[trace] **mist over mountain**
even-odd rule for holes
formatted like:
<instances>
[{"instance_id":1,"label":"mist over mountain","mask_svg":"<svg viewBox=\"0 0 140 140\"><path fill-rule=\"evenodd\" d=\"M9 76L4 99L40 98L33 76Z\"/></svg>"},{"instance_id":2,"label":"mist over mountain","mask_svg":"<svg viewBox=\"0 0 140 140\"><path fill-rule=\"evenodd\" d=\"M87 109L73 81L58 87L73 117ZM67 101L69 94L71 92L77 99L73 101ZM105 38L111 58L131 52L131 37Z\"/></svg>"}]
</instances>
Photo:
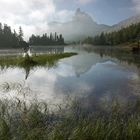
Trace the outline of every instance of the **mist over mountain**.
<instances>
[{"instance_id":1,"label":"mist over mountain","mask_svg":"<svg viewBox=\"0 0 140 140\"><path fill-rule=\"evenodd\" d=\"M86 13L81 11L80 8L78 8L75 13L75 14L72 19L71 21L63 23L56 22L52 22L48 24L49 28L50 33L51 32L55 32L62 33L65 39L65 41L74 41L81 40L89 36L94 36L100 33L105 30L109 29L109 26L101 24L99 24L93 20L91 16L90 15Z\"/></svg>"},{"instance_id":2,"label":"mist over mountain","mask_svg":"<svg viewBox=\"0 0 140 140\"><path fill-rule=\"evenodd\" d=\"M79 7L75 12L75 13L70 21L64 22L65 23L54 21L47 24L48 28L47 27L47 32L53 33L55 32L59 34L59 33L63 35L66 43L70 42L83 40L88 37L93 37L101 33L102 32L111 32L120 30L120 29L140 22L140 14L129 18L120 22L119 23L112 26L102 24L98 24L97 22L93 20L91 16L85 12L81 11Z\"/></svg>"}]
</instances>

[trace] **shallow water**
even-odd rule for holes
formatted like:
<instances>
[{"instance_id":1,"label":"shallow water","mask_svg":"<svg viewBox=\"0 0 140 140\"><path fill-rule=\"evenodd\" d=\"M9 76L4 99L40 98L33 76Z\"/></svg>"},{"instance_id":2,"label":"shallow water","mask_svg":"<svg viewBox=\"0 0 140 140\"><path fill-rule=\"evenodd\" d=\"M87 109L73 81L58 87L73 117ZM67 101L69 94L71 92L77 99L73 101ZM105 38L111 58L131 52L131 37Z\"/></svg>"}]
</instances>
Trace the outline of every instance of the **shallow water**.
<instances>
[{"instance_id":1,"label":"shallow water","mask_svg":"<svg viewBox=\"0 0 140 140\"><path fill-rule=\"evenodd\" d=\"M81 98L88 104L92 105L93 102L104 101L109 101L113 98L117 98L121 102L125 102L131 99L136 99L140 94L140 69L134 64L130 64L125 61L121 61L116 58L112 58L109 56L104 56L104 57L99 54L92 51L90 53L82 49L75 47L67 47L64 51L74 52L78 52L78 56L73 56L69 58L61 59L54 67L50 68L46 66L42 67L34 67L33 69L27 70L18 67L12 68L8 68L0 69L0 79L1 91L0 98L4 98L13 99L18 98L26 100L31 101L35 99L42 101L48 102L54 104L60 103L68 97ZM21 83L20 90L15 89L15 88L7 91L3 90L3 86L7 83L12 84L17 88L15 83Z\"/></svg>"}]
</instances>

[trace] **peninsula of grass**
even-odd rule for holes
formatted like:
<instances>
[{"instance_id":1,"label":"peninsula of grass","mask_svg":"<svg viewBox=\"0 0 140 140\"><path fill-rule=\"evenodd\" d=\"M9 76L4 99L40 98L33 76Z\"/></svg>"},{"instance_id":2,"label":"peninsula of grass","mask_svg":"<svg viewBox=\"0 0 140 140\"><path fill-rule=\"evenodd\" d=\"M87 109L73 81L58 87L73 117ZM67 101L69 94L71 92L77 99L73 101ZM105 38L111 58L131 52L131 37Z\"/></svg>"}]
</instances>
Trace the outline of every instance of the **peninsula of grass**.
<instances>
[{"instance_id":1,"label":"peninsula of grass","mask_svg":"<svg viewBox=\"0 0 140 140\"><path fill-rule=\"evenodd\" d=\"M69 57L76 55L77 55L77 53L69 52L65 53L57 54L43 54L33 55L32 57L26 56L27 57L19 56L1 56L0 59L0 66L3 67L16 67L14 66L23 67L29 67L40 66L47 65L51 66L49 65L53 65L60 59L61 59Z\"/></svg>"}]
</instances>

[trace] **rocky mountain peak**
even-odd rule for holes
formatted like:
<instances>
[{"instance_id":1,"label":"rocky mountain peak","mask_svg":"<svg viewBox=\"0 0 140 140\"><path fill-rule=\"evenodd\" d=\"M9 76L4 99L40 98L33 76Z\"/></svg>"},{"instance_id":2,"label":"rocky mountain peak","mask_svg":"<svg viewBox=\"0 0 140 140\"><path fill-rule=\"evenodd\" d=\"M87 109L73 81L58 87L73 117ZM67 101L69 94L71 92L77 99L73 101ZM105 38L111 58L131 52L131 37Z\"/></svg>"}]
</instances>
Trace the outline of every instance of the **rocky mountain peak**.
<instances>
[{"instance_id":1,"label":"rocky mountain peak","mask_svg":"<svg viewBox=\"0 0 140 140\"><path fill-rule=\"evenodd\" d=\"M73 20L81 22L94 22L91 16L85 12L81 11L80 7L79 9L78 7L73 18Z\"/></svg>"}]
</instances>

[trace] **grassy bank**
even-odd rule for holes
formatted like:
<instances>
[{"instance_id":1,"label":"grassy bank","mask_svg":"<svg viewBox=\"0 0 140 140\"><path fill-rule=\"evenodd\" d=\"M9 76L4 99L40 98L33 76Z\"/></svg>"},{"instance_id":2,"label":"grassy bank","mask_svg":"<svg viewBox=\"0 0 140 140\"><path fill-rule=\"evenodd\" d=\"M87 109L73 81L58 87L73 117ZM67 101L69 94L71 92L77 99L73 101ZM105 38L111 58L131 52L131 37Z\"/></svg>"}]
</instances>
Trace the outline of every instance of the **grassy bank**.
<instances>
[{"instance_id":1,"label":"grassy bank","mask_svg":"<svg viewBox=\"0 0 140 140\"><path fill-rule=\"evenodd\" d=\"M17 56L1 56L0 59L0 66L5 67L5 66L7 67L11 67L9 66L14 67L14 66L25 67L39 66L46 65L51 65L49 66L53 65L60 59L73 56L73 55L77 55L77 53L73 53L72 52L68 53L54 54L46 54L34 55L31 57L25 56L27 57Z\"/></svg>"},{"instance_id":2,"label":"grassy bank","mask_svg":"<svg viewBox=\"0 0 140 140\"><path fill-rule=\"evenodd\" d=\"M117 46L119 47L123 47L121 48L127 49L131 51L132 51L133 46L134 47L137 47L138 46L138 42L125 42L127 43L123 43Z\"/></svg>"},{"instance_id":3,"label":"grassy bank","mask_svg":"<svg viewBox=\"0 0 140 140\"><path fill-rule=\"evenodd\" d=\"M140 100L130 105L130 102L123 110L119 104L115 102L110 105L110 110L104 112L100 110L95 112L88 111L81 107L82 103L78 101L74 101L70 104L64 107L58 106L57 112L50 111L48 108L46 103L33 103L29 106L25 105L27 104L18 100L13 102L5 101L0 101L0 139L3 140L140 140Z\"/></svg>"}]
</instances>

